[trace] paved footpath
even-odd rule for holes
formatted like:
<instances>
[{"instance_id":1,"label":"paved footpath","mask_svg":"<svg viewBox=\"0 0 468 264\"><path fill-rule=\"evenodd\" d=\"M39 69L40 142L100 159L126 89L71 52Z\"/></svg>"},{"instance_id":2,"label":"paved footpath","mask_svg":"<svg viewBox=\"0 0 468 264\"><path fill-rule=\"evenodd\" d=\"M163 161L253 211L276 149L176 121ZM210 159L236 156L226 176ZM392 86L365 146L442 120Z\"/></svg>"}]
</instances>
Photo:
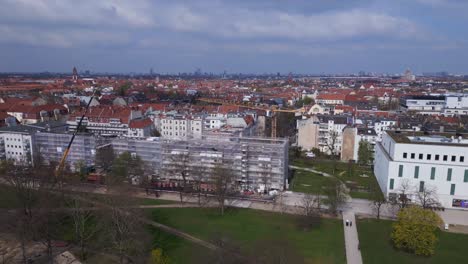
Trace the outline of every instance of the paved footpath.
<instances>
[{"instance_id":1,"label":"paved footpath","mask_svg":"<svg viewBox=\"0 0 468 264\"><path fill-rule=\"evenodd\" d=\"M345 246L346 250L347 264L362 264L362 258L360 250L358 249L359 245L359 241L357 229L356 224L355 215L353 211L344 211L343 214L344 233L345 237ZM346 220L352 221L352 226L346 226Z\"/></svg>"}]
</instances>

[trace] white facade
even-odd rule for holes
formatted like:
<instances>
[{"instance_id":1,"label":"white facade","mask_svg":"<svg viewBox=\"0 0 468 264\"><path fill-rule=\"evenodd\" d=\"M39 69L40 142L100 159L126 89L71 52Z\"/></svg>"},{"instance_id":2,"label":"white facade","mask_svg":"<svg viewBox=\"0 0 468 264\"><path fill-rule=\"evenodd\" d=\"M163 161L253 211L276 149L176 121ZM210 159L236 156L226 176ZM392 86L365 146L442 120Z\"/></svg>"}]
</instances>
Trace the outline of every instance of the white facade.
<instances>
[{"instance_id":1,"label":"white facade","mask_svg":"<svg viewBox=\"0 0 468 264\"><path fill-rule=\"evenodd\" d=\"M445 101L445 105L444 114L449 115L468 115L468 94L461 94L457 95L447 95Z\"/></svg>"},{"instance_id":2,"label":"white facade","mask_svg":"<svg viewBox=\"0 0 468 264\"><path fill-rule=\"evenodd\" d=\"M468 140L466 137L458 139L453 139L440 136L428 136L414 137L393 131L389 131L384 134L382 142L376 144L374 167L374 172L378 182L383 192L386 197L394 197L400 193L404 184L411 186L409 199L416 202L416 195L423 187L436 190L437 197L442 206L446 208L451 208L460 209L465 200L467 201L464 207L468 208Z\"/></svg>"},{"instance_id":3,"label":"white facade","mask_svg":"<svg viewBox=\"0 0 468 264\"><path fill-rule=\"evenodd\" d=\"M163 138L177 139L200 138L202 137L204 128L203 125L203 118L196 118L176 117L169 116L158 119L160 124L159 129L160 133Z\"/></svg>"},{"instance_id":4,"label":"white facade","mask_svg":"<svg viewBox=\"0 0 468 264\"><path fill-rule=\"evenodd\" d=\"M410 111L414 111L427 114L437 114L442 112L444 108L445 104L445 100L443 96L420 96L422 97L404 98L401 99L401 106L403 110Z\"/></svg>"},{"instance_id":5,"label":"white facade","mask_svg":"<svg viewBox=\"0 0 468 264\"><path fill-rule=\"evenodd\" d=\"M383 120L375 122L373 127L378 136L378 141L381 141L384 131L390 130L396 127L397 125L397 121L395 120Z\"/></svg>"},{"instance_id":6,"label":"white facade","mask_svg":"<svg viewBox=\"0 0 468 264\"><path fill-rule=\"evenodd\" d=\"M32 142L31 135L26 133L10 132L5 132L0 134L0 155L2 159L11 160L17 163L29 164L32 165L33 163L33 155Z\"/></svg>"},{"instance_id":7,"label":"white facade","mask_svg":"<svg viewBox=\"0 0 468 264\"><path fill-rule=\"evenodd\" d=\"M207 129L219 129L226 125L227 121L227 119L223 117L210 117L212 116L205 118L204 123L204 128Z\"/></svg>"}]
</instances>

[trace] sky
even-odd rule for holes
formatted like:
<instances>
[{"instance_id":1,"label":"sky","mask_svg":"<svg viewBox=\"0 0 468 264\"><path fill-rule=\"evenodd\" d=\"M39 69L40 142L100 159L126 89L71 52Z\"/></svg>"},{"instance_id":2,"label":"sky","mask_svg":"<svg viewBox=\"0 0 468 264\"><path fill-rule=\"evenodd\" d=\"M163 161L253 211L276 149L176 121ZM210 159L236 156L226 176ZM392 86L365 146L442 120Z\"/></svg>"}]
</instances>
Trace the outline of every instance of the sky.
<instances>
[{"instance_id":1,"label":"sky","mask_svg":"<svg viewBox=\"0 0 468 264\"><path fill-rule=\"evenodd\" d=\"M123 73L128 72L148 73L152 67L154 72L165 73L193 72L199 67L203 72L280 73L355 73L361 71L381 73L401 73L409 67L414 73L445 71L457 74L468 74L468 0L243 0L74 0L0 0L0 72L68 72L75 66L82 71Z\"/></svg>"}]
</instances>

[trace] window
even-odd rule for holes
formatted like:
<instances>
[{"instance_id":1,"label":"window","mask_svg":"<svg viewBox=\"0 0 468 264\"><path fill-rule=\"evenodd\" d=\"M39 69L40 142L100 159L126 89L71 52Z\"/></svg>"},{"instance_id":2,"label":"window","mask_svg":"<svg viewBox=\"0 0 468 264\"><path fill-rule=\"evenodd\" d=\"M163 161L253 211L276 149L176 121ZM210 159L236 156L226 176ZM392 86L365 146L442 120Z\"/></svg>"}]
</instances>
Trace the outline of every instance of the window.
<instances>
[{"instance_id":1,"label":"window","mask_svg":"<svg viewBox=\"0 0 468 264\"><path fill-rule=\"evenodd\" d=\"M439 160L440 156L441 155L436 154L438 155L435 155L435 160Z\"/></svg>"},{"instance_id":2,"label":"window","mask_svg":"<svg viewBox=\"0 0 468 264\"><path fill-rule=\"evenodd\" d=\"M431 160L431 154L427 154L427 160Z\"/></svg>"},{"instance_id":3,"label":"window","mask_svg":"<svg viewBox=\"0 0 468 264\"><path fill-rule=\"evenodd\" d=\"M405 153L407 152L403 153L403 158L406 159L407 157L407 153Z\"/></svg>"},{"instance_id":4,"label":"window","mask_svg":"<svg viewBox=\"0 0 468 264\"><path fill-rule=\"evenodd\" d=\"M430 179L433 180L435 179L436 168L434 167L432 167L431 170L431 174Z\"/></svg>"},{"instance_id":5,"label":"window","mask_svg":"<svg viewBox=\"0 0 468 264\"><path fill-rule=\"evenodd\" d=\"M422 160L423 158L423 154L419 154L419 159Z\"/></svg>"},{"instance_id":6,"label":"window","mask_svg":"<svg viewBox=\"0 0 468 264\"><path fill-rule=\"evenodd\" d=\"M390 179L390 184L389 189L392 190L393 190L394 186L394 179Z\"/></svg>"},{"instance_id":7,"label":"window","mask_svg":"<svg viewBox=\"0 0 468 264\"><path fill-rule=\"evenodd\" d=\"M452 173L452 168L449 168L447 172L447 181L451 181Z\"/></svg>"},{"instance_id":8,"label":"window","mask_svg":"<svg viewBox=\"0 0 468 264\"><path fill-rule=\"evenodd\" d=\"M464 176L464 182L468 182L468 169L465 169Z\"/></svg>"},{"instance_id":9,"label":"window","mask_svg":"<svg viewBox=\"0 0 468 264\"><path fill-rule=\"evenodd\" d=\"M411 153L411 159L415 159L415 153Z\"/></svg>"},{"instance_id":10,"label":"window","mask_svg":"<svg viewBox=\"0 0 468 264\"><path fill-rule=\"evenodd\" d=\"M398 176L401 177L403 176L403 165L399 165L399 169Z\"/></svg>"},{"instance_id":11,"label":"window","mask_svg":"<svg viewBox=\"0 0 468 264\"><path fill-rule=\"evenodd\" d=\"M451 184L450 193L450 195L454 195L455 193L455 184Z\"/></svg>"},{"instance_id":12,"label":"window","mask_svg":"<svg viewBox=\"0 0 468 264\"><path fill-rule=\"evenodd\" d=\"M419 176L419 166L415 166L414 177L414 178L418 178Z\"/></svg>"},{"instance_id":13,"label":"window","mask_svg":"<svg viewBox=\"0 0 468 264\"><path fill-rule=\"evenodd\" d=\"M420 181L419 190L419 192L423 192L424 190L424 181Z\"/></svg>"},{"instance_id":14,"label":"window","mask_svg":"<svg viewBox=\"0 0 468 264\"><path fill-rule=\"evenodd\" d=\"M443 156L443 161L447 161L448 160L448 156L446 155Z\"/></svg>"},{"instance_id":15,"label":"window","mask_svg":"<svg viewBox=\"0 0 468 264\"><path fill-rule=\"evenodd\" d=\"M456 161L456 156L451 156L451 161L454 162Z\"/></svg>"},{"instance_id":16,"label":"window","mask_svg":"<svg viewBox=\"0 0 468 264\"><path fill-rule=\"evenodd\" d=\"M459 160L460 162L464 162L464 156L460 156Z\"/></svg>"}]
</instances>

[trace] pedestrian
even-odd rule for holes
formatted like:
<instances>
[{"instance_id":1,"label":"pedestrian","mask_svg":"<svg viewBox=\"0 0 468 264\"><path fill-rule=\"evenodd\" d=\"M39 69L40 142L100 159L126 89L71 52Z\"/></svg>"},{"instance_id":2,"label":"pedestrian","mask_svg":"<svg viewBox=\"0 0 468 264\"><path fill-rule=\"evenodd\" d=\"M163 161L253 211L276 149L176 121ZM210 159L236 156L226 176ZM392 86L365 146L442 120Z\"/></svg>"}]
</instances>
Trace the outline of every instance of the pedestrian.
<instances>
[{"instance_id":1,"label":"pedestrian","mask_svg":"<svg viewBox=\"0 0 468 264\"><path fill-rule=\"evenodd\" d=\"M346 226L349 226L349 221L350 220L346 219Z\"/></svg>"},{"instance_id":2,"label":"pedestrian","mask_svg":"<svg viewBox=\"0 0 468 264\"><path fill-rule=\"evenodd\" d=\"M350 226L352 226L352 221L350 221Z\"/></svg>"}]
</instances>

